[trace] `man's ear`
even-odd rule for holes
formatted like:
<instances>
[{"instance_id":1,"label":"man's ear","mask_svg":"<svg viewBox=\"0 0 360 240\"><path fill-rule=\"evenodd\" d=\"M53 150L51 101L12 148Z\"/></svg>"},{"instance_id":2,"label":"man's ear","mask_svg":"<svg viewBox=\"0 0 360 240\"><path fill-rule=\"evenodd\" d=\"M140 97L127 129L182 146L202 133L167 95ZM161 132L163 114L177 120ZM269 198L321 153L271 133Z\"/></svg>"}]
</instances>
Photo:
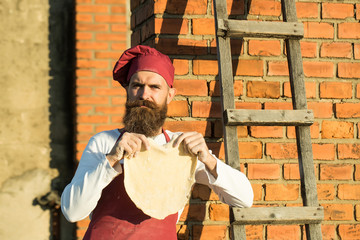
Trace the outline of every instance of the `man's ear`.
<instances>
[{"instance_id":1,"label":"man's ear","mask_svg":"<svg viewBox=\"0 0 360 240\"><path fill-rule=\"evenodd\" d=\"M176 94L176 89L174 88L169 88L169 90L167 100L167 104L169 104L172 100Z\"/></svg>"}]
</instances>

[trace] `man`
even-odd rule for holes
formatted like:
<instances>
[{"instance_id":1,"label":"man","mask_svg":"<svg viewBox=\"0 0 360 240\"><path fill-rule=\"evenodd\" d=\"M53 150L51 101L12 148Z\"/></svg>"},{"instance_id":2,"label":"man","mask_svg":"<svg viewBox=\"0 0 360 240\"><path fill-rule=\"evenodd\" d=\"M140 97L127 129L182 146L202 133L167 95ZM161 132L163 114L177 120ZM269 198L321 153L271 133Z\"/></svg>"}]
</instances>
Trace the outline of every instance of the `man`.
<instances>
[{"instance_id":1,"label":"man","mask_svg":"<svg viewBox=\"0 0 360 240\"><path fill-rule=\"evenodd\" d=\"M149 149L149 142L148 138L152 138L157 144L163 145L171 139L175 139L173 146L178 147L181 143L189 155L196 155L198 160L196 169L195 178L198 183L207 185L219 195L220 200L232 206L243 207L251 207L253 199L253 193L250 183L244 174L228 166L211 154L202 135L196 132L173 133L162 128L166 117L167 106L175 95L176 91L173 87L174 75L174 68L169 58L165 55L152 48L140 45L126 50L119 59L114 68L113 76L127 91L126 113L124 119L125 128L101 132L92 137L84 151L74 177L71 182L64 190L61 200L61 206L65 217L72 222L80 220L91 214L91 222L84 238L93 240L128 239L134 240L141 239L176 239L176 224L181 214L182 210L161 220L152 218L136 207L127 194L124 187L123 158L135 156L142 148ZM167 197L165 192L163 197Z\"/></svg>"}]
</instances>

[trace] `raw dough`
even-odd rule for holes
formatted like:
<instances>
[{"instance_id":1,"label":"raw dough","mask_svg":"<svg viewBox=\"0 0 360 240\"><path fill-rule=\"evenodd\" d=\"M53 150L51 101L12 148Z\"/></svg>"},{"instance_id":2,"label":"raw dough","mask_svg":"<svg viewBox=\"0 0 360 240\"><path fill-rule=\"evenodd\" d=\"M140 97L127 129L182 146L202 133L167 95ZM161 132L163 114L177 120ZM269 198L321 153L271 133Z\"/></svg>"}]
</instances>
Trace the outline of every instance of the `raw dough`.
<instances>
[{"instance_id":1,"label":"raw dough","mask_svg":"<svg viewBox=\"0 0 360 240\"><path fill-rule=\"evenodd\" d=\"M129 159L124 159L124 181L126 192L139 209L149 216L159 219L163 219L169 215L177 212L185 206L190 196L191 188L195 181L195 172L197 160L195 156L191 156L185 153L183 149L183 144L180 144L178 148L172 148L172 141L161 147L149 138L150 148L148 151L141 150L136 157Z\"/></svg>"}]
</instances>

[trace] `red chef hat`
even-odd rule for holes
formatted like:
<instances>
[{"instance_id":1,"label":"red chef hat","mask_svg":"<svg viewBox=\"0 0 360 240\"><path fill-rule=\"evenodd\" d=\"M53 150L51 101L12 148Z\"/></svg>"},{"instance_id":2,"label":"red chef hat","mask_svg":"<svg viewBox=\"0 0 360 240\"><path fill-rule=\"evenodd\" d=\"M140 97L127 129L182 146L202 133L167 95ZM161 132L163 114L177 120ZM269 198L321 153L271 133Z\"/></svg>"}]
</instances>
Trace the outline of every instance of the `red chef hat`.
<instances>
[{"instance_id":1,"label":"red chef hat","mask_svg":"<svg viewBox=\"0 0 360 240\"><path fill-rule=\"evenodd\" d=\"M166 81L169 87L173 88L174 74L174 67L169 57L161 53L155 49L148 46L138 45L127 50L123 53L115 65L113 72L113 79L117 81L124 87L128 85L132 75L139 71L149 71L157 73L163 77Z\"/></svg>"}]
</instances>

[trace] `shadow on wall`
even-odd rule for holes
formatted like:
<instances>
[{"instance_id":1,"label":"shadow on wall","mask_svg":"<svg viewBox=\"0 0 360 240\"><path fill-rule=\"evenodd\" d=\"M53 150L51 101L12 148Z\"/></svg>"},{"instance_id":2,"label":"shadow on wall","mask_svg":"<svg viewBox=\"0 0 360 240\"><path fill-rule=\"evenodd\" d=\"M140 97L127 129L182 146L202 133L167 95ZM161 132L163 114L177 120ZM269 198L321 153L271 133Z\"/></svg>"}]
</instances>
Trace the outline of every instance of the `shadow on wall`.
<instances>
[{"instance_id":1,"label":"shadow on wall","mask_svg":"<svg viewBox=\"0 0 360 240\"><path fill-rule=\"evenodd\" d=\"M165 17L168 15L176 14L178 19L185 15L186 15L186 7L188 3L188 0L182 0L178 1L172 0L167 0L164 12L164 16L158 37L158 42L154 44L154 39L149 39L144 42L149 42L145 45L155 45L156 49L168 55L174 54L175 55L191 55L188 57L184 56L184 58L199 58L199 56L207 56L204 58L208 59L208 55L214 55L214 60L217 53L216 46L212 47L187 46L179 44L179 38L173 38L174 34L180 35L181 27L182 23L174 24L171 18ZM200 238L203 230L203 225L196 225L188 222L194 221L199 222L206 220L206 211L199 211L199 204L194 204L191 200L186 218L184 219L185 225L189 225L187 231L191 228L190 239L196 240ZM247 19L251 3L251 0L233 0L231 6L228 6L228 10L229 18L242 19ZM198 198L202 200L210 200L211 191L198 186L194 189L202 189L201 191L197 190L193 191L192 198ZM243 47L243 38L233 39L230 41L231 45L232 53L236 56L240 55ZM183 226L178 230L178 239L187 239L189 232L185 232L181 229ZM233 72L236 73L239 60L236 57L233 61ZM219 156L220 148L212 149L215 155ZM168 29L171 29L172 38L167 38ZM214 1L211 1L211 5L213 6ZM201 194L197 194L197 192L202 192ZM211 10L213 14L213 8Z\"/></svg>"},{"instance_id":2,"label":"shadow on wall","mask_svg":"<svg viewBox=\"0 0 360 240\"><path fill-rule=\"evenodd\" d=\"M74 132L75 78L75 0L49 0L49 27L50 77L50 81L49 98L51 153L50 167L58 170L59 176L52 181L52 192L47 196L45 196L45 201L48 200L46 205L51 209L51 219L50 240L68 240L75 239L75 225L68 222L62 215L59 204L60 196L65 186L70 182L74 172Z\"/></svg>"}]
</instances>

